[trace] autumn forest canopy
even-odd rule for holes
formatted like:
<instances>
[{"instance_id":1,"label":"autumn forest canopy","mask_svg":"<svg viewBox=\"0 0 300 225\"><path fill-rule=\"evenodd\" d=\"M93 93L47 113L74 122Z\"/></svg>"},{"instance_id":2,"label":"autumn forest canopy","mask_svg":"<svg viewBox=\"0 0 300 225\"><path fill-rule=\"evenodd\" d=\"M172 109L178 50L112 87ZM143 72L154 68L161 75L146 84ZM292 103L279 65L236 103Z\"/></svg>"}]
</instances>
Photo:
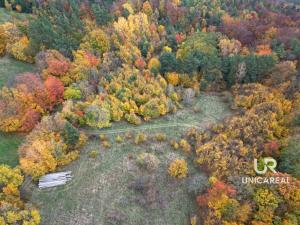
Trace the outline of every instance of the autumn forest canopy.
<instances>
[{"instance_id":1,"label":"autumn forest canopy","mask_svg":"<svg viewBox=\"0 0 300 225\"><path fill-rule=\"evenodd\" d=\"M14 149L4 145L0 146L0 224L25 225L99 224L166 225L184 224L201 225L300 225L300 30L300 1L294 0L54 0L0 0L0 67L0 113L0 142L9 143L11 137L22 138ZM41 196L53 193L53 200L57 190L70 194L73 186L80 193L80 185L75 182L68 184L70 189L51 189L51 193L36 189L39 179L49 173L74 169L77 179L85 171L76 172L74 168L84 170L86 163L91 164L86 168L93 169L94 179L107 179L108 201L102 192L93 198L93 208L97 210L96 198L104 201L108 205L114 203L115 210L104 215L80 214L68 217L63 215L67 208L56 211L60 216L46 210L47 198L35 199L36 193ZM290 183L264 184L245 184L241 182L241 177L288 178ZM265 156L277 161L276 173L270 171L259 176L253 168L253 161L258 159L258 166L262 171ZM87 197L100 191L100 186L89 187L86 183ZM75 206L62 194L59 199L67 207ZM2 161L3 157L15 157L18 165L9 165L9 161ZM116 199L133 198L120 208ZM121 168L112 169L121 162ZM137 208L148 212L143 214ZM84 202L77 200L75 205ZM163 216L157 210L162 210Z\"/></svg>"}]
</instances>

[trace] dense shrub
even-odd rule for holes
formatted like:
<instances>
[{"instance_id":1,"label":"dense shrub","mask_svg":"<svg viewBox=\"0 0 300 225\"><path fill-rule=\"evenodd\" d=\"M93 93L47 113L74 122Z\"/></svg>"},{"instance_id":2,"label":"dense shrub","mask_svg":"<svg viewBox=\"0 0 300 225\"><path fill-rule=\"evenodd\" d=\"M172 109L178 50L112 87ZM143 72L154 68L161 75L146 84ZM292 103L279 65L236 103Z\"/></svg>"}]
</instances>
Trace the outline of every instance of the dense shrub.
<instances>
[{"instance_id":1,"label":"dense shrub","mask_svg":"<svg viewBox=\"0 0 300 225\"><path fill-rule=\"evenodd\" d=\"M169 175L173 177L181 179L186 177L188 172L188 167L186 161L183 159L174 159L170 164L168 170Z\"/></svg>"},{"instance_id":2,"label":"dense shrub","mask_svg":"<svg viewBox=\"0 0 300 225\"><path fill-rule=\"evenodd\" d=\"M102 144L103 147L107 149L112 147L111 146L111 145L109 141L103 141Z\"/></svg>"},{"instance_id":3,"label":"dense shrub","mask_svg":"<svg viewBox=\"0 0 300 225\"><path fill-rule=\"evenodd\" d=\"M141 119L134 113L129 113L131 114L127 114L126 113L125 118L129 123L136 125L140 125L141 123Z\"/></svg>"},{"instance_id":4,"label":"dense shrub","mask_svg":"<svg viewBox=\"0 0 300 225\"><path fill-rule=\"evenodd\" d=\"M146 134L142 133L138 133L135 138L134 143L138 145L145 142L145 140L146 142L148 138Z\"/></svg>"},{"instance_id":5,"label":"dense shrub","mask_svg":"<svg viewBox=\"0 0 300 225\"><path fill-rule=\"evenodd\" d=\"M121 143L125 140L119 135L115 138L115 142L117 143Z\"/></svg>"},{"instance_id":6,"label":"dense shrub","mask_svg":"<svg viewBox=\"0 0 300 225\"><path fill-rule=\"evenodd\" d=\"M12 56L18 60L31 63L34 63L34 58L26 52L29 46L29 41L27 37L25 36L21 38L16 42L9 46L8 51Z\"/></svg>"},{"instance_id":7,"label":"dense shrub","mask_svg":"<svg viewBox=\"0 0 300 225\"><path fill-rule=\"evenodd\" d=\"M139 112L145 119L152 118L156 118L167 113L167 105L166 101L161 101L163 100L158 98L154 98L150 100L145 104L141 106Z\"/></svg>"},{"instance_id":8,"label":"dense shrub","mask_svg":"<svg viewBox=\"0 0 300 225\"><path fill-rule=\"evenodd\" d=\"M176 140L171 140L170 143L171 147L175 150L177 150L179 147L179 145Z\"/></svg>"},{"instance_id":9,"label":"dense shrub","mask_svg":"<svg viewBox=\"0 0 300 225\"><path fill-rule=\"evenodd\" d=\"M154 77L147 74L143 75L140 71L125 66L124 68L120 69L116 75L110 81L106 79L101 82L101 83L105 88L109 96L105 100L110 106L110 110L115 121L119 121L120 119L124 118L131 123L136 124L141 124L141 119L137 116L142 116L146 120L158 117L167 113L171 110L171 104L176 108L171 99L166 95L167 83L165 79L160 76Z\"/></svg>"},{"instance_id":10,"label":"dense shrub","mask_svg":"<svg viewBox=\"0 0 300 225\"><path fill-rule=\"evenodd\" d=\"M94 159L98 157L100 153L98 152L100 151L94 150L93 150L89 152L89 156L90 158L94 158Z\"/></svg>"},{"instance_id":11,"label":"dense shrub","mask_svg":"<svg viewBox=\"0 0 300 225\"><path fill-rule=\"evenodd\" d=\"M156 133L155 135L155 139L160 142L166 141L167 139L167 138L166 134L162 133Z\"/></svg>"},{"instance_id":12,"label":"dense shrub","mask_svg":"<svg viewBox=\"0 0 300 225\"><path fill-rule=\"evenodd\" d=\"M191 147L187 140L183 139L182 138L179 142L179 145L183 152L184 151L186 153L190 153L191 151Z\"/></svg>"}]
</instances>

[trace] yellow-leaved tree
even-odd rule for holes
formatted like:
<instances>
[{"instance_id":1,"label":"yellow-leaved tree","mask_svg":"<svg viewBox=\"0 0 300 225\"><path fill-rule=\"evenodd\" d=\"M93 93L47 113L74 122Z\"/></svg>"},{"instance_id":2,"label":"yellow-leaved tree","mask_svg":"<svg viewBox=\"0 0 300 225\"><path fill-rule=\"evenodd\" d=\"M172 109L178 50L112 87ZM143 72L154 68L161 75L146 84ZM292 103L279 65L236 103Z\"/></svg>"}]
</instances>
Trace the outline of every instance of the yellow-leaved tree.
<instances>
[{"instance_id":1,"label":"yellow-leaved tree","mask_svg":"<svg viewBox=\"0 0 300 225\"><path fill-rule=\"evenodd\" d=\"M40 224L41 218L39 212L30 204L26 204L22 201L20 197L20 193L19 189L22 184L24 179L19 168L12 168L6 165L0 165L0 185L2 188L0 196L0 225L11 224L36 225Z\"/></svg>"}]
</instances>

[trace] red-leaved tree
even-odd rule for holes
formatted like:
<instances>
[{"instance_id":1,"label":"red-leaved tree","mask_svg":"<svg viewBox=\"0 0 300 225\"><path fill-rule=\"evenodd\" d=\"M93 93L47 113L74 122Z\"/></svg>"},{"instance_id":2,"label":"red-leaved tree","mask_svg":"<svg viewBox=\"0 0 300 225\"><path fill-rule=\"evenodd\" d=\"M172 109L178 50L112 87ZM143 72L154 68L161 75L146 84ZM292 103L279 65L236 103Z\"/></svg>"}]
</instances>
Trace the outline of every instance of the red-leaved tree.
<instances>
[{"instance_id":1,"label":"red-leaved tree","mask_svg":"<svg viewBox=\"0 0 300 225\"><path fill-rule=\"evenodd\" d=\"M53 106L54 106L58 103L60 103L63 101L64 87L63 83L57 78L51 76L47 78L44 84L48 93L48 98L50 110L52 110Z\"/></svg>"}]
</instances>

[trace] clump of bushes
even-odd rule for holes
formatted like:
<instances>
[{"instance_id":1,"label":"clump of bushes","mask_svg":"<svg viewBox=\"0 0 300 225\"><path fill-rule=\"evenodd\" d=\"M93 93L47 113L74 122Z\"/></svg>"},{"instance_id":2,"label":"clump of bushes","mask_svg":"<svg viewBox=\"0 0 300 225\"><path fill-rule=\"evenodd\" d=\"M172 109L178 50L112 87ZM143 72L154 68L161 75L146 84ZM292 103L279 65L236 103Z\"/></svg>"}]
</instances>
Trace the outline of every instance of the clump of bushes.
<instances>
[{"instance_id":1,"label":"clump of bushes","mask_svg":"<svg viewBox=\"0 0 300 225\"><path fill-rule=\"evenodd\" d=\"M117 138L116 136L115 140L117 143L122 143L123 142L123 138L119 135L117 135Z\"/></svg>"},{"instance_id":2,"label":"clump of bushes","mask_svg":"<svg viewBox=\"0 0 300 225\"><path fill-rule=\"evenodd\" d=\"M171 147L175 150L179 149L179 145L177 141L173 139L173 140L170 141L170 143Z\"/></svg>"},{"instance_id":3,"label":"clump of bushes","mask_svg":"<svg viewBox=\"0 0 300 225\"><path fill-rule=\"evenodd\" d=\"M111 145L109 141L106 140L102 142L102 146L107 149L112 147L111 146Z\"/></svg>"},{"instance_id":4,"label":"clump of bushes","mask_svg":"<svg viewBox=\"0 0 300 225\"><path fill-rule=\"evenodd\" d=\"M10 22L3 23L5 24L0 25L0 56L5 55L3 54L8 53L12 56L18 60L23 61L30 63L34 63L34 57L30 54L30 50L29 48L30 46L28 37L22 32L21 24L19 24L19 28L17 25Z\"/></svg>"},{"instance_id":5,"label":"clump of bushes","mask_svg":"<svg viewBox=\"0 0 300 225\"><path fill-rule=\"evenodd\" d=\"M187 140L183 139L181 139L179 143L179 145L184 152L186 153L190 153L191 151L191 147Z\"/></svg>"},{"instance_id":6,"label":"clump of bushes","mask_svg":"<svg viewBox=\"0 0 300 225\"><path fill-rule=\"evenodd\" d=\"M108 141L108 137L104 134L100 134L99 137L100 141L104 142L102 141Z\"/></svg>"},{"instance_id":7,"label":"clump of bushes","mask_svg":"<svg viewBox=\"0 0 300 225\"><path fill-rule=\"evenodd\" d=\"M139 117L134 113L129 113L131 114L127 114L126 113L125 118L129 123L136 125L140 125L142 122L140 118L141 117Z\"/></svg>"},{"instance_id":8,"label":"clump of bushes","mask_svg":"<svg viewBox=\"0 0 300 225\"><path fill-rule=\"evenodd\" d=\"M147 135L143 133L138 133L136 137L135 138L134 142L137 146L138 145L147 141Z\"/></svg>"},{"instance_id":9,"label":"clump of bushes","mask_svg":"<svg viewBox=\"0 0 300 225\"><path fill-rule=\"evenodd\" d=\"M174 159L170 164L168 169L168 173L171 177L175 177L176 178L181 179L186 177L188 172L188 166L185 160L183 159Z\"/></svg>"},{"instance_id":10,"label":"clump of bushes","mask_svg":"<svg viewBox=\"0 0 300 225\"><path fill-rule=\"evenodd\" d=\"M109 107L105 102L101 102L94 100L85 110L86 124L91 127L98 128L110 127L111 125L110 120L111 122L111 116L110 112L108 108Z\"/></svg>"},{"instance_id":11,"label":"clump of bushes","mask_svg":"<svg viewBox=\"0 0 300 225\"><path fill-rule=\"evenodd\" d=\"M156 134L155 135L155 139L160 142L166 141L167 139L167 138L166 134L162 133L158 133Z\"/></svg>"},{"instance_id":12,"label":"clump of bushes","mask_svg":"<svg viewBox=\"0 0 300 225\"><path fill-rule=\"evenodd\" d=\"M98 154L99 156L99 151L95 150L93 150L89 152L89 157L92 158L97 158Z\"/></svg>"},{"instance_id":13,"label":"clump of bushes","mask_svg":"<svg viewBox=\"0 0 300 225\"><path fill-rule=\"evenodd\" d=\"M148 153L141 153L137 156L136 160L138 165L143 168L147 170L148 171L152 172L156 170L159 167L160 161L154 154Z\"/></svg>"},{"instance_id":14,"label":"clump of bushes","mask_svg":"<svg viewBox=\"0 0 300 225\"><path fill-rule=\"evenodd\" d=\"M9 53L15 58L18 60L30 63L34 63L34 58L28 54L27 53L26 51L29 45L29 41L27 37L25 36L21 38L18 41L10 46L12 47L8 49Z\"/></svg>"}]
</instances>

